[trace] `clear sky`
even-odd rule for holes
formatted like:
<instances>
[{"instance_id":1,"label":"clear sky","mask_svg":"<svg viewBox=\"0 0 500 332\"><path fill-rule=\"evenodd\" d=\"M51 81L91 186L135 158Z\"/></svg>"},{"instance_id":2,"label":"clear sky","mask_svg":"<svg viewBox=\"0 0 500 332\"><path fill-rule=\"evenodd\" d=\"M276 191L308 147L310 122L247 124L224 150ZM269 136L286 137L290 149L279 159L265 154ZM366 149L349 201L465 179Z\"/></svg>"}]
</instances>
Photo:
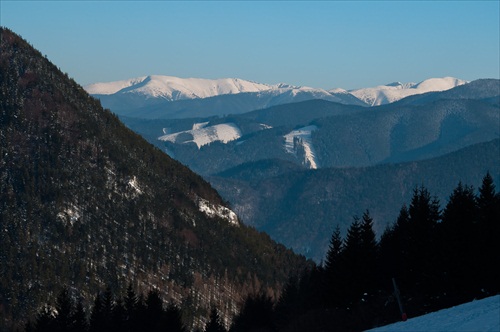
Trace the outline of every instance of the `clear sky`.
<instances>
[{"instance_id":1,"label":"clear sky","mask_svg":"<svg viewBox=\"0 0 500 332\"><path fill-rule=\"evenodd\" d=\"M212 78L240 78L269 84L282 83L328 89L333 88L350 89L380 85L396 81L407 82L419 82L427 78L450 76L467 80L482 78L500 78L500 1L213 1L18 1L0 0L0 24L19 34L82 85L92 83L118 80L153 74L187 77Z\"/></svg>"}]
</instances>

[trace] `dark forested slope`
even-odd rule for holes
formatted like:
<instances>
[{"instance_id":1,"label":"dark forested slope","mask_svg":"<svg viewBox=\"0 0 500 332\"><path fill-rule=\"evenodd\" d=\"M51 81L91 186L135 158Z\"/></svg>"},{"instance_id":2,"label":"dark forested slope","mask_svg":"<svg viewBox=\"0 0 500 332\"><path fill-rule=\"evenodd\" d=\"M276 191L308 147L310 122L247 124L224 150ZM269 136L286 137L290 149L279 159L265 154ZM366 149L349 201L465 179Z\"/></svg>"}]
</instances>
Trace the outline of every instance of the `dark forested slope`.
<instances>
[{"instance_id":1,"label":"dark forested slope","mask_svg":"<svg viewBox=\"0 0 500 332\"><path fill-rule=\"evenodd\" d=\"M225 318L230 318L238 312L240 303L246 295L263 290L274 296L290 273L302 269L306 264L305 260L273 242L267 236L227 218L230 214L217 192L204 180L154 147L125 127L116 117L21 38L3 27L0 31L0 287L0 329L22 322L48 298L54 298L64 285L80 291L85 301L107 286L114 290L121 289L130 282L139 293L158 288L167 302L183 306L185 318L192 322L208 316L210 305L217 306ZM219 212L211 215L199 209L209 210Z\"/></svg>"}]
</instances>

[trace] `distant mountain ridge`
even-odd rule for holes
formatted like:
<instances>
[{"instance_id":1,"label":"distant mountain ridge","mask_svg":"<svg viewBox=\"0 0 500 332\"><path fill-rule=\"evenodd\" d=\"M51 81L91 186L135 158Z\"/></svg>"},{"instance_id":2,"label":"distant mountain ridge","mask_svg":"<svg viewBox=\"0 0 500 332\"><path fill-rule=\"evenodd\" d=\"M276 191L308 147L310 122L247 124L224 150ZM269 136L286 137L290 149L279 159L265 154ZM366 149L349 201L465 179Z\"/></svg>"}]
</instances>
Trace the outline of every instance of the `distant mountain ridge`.
<instances>
[{"instance_id":1,"label":"distant mountain ridge","mask_svg":"<svg viewBox=\"0 0 500 332\"><path fill-rule=\"evenodd\" d=\"M323 100L311 100L290 104L279 105L238 115L208 118L149 120L122 117L122 121L155 144L202 175L215 174L243 163L265 159L279 159L294 162L307 168L338 167L364 167L381 163L410 161L436 157L476 143L488 141L499 137L499 126L500 116L498 103L500 80L478 80L444 91L411 96L393 103L369 108L358 106L340 104Z\"/></svg>"},{"instance_id":2,"label":"distant mountain ridge","mask_svg":"<svg viewBox=\"0 0 500 332\"><path fill-rule=\"evenodd\" d=\"M391 103L412 95L416 95L429 92L438 91L444 91L470 82L452 77L445 77L443 78L433 78L425 80L419 83L405 83L397 82L375 87L358 89L348 91L353 95L363 101L370 106L377 106Z\"/></svg>"},{"instance_id":3,"label":"distant mountain ridge","mask_svg":"<svg viewBox=\"0 0 500 332\"><path fill-rule=\"evenodd\" d=\"M85 86L86 91L101 100L102 105L119 115L130 116L138 118L180 118L218 116L229 114L239 114L272 106L314 99L321 99L348 105L367 106L375 106L390 103L412 95L435 91L443 91L469 82L463 80L450 77L428 79L419 83L402 83L398 82L370 88L358 89L349 91L339 88L327 90L315 88L289 85L283 83L272 85L254 82L236 78L212 79L192 78L182 78L160 75L151 75L126 80L103 83L96 83Z\"/></svg>"},{"instance_id":4,"label":"distant mountain ridge","mask_svg":"<svg viewBox=\"0 0 500 332\"><path fill-rule=\"evenodd\" d=\"M181 118L230 114L239 114L275 105L313 99L322 99L345 104L365 105L364 103L346 91L329 91L307 87L298 87L282 83L274 85L263 84L235 78L215 79L185 78L157 75L152 75L127 80L105 83L97 83L88 85L84 88L92 95L100 99L103 106L110 109L117 114L142 118Z\"/></svg>"}]
</instances>

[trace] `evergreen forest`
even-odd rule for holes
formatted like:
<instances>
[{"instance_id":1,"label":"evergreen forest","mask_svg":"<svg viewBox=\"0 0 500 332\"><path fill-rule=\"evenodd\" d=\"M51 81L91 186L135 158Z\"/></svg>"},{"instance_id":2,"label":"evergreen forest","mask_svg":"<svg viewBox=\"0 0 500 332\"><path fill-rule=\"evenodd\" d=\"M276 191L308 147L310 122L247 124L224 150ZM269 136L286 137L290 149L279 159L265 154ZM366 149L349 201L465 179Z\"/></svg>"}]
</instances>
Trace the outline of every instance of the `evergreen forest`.
<instances>
[{"instance_id":1,"label":"evergreen forest","mask_svg":"<svg viewBox=\"0 0 500 332\"><path fill-rule=\"evenodd\" d=\"M346 237L342 238L338 226L332 234L328 253L323 263L306 269L298 275L292 274L279 299L275 300L263 293L248 296L237 316L230 322L222 320L215 305L202 331L360 331L478 299L498 294L500 276L496 265L498 261L500 226L500 194L496 192L491 175L487 173L477 191L472 187L460 182L450 195L447 204L442 208L440 202L423 186L415 187L410 204L402 206L397 220L388 227L378 240L373 228L373 220L368 210L364 211L361 217L354 216ZM123 297L113 295L109 288L96 295L92 308L85 312L77 296L64 289L52 305L48 303L38 313L34 313L34 320L26 326L26 331L185 331L179 307L163 304L159 291L152 290L145 296L137 296L129 285Z\"/></svg>"}]
</instances>

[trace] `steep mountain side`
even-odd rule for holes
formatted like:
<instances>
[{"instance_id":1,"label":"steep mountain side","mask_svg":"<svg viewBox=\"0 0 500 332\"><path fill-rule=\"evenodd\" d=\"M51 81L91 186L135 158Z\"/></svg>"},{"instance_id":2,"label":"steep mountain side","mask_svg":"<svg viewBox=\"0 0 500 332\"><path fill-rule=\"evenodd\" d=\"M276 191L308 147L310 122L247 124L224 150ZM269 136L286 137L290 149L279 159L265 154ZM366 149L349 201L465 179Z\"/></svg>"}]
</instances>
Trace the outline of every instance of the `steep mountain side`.
<instances>
[{"instance_id":1,"label":"steep mountain side","mask_svg":"<svg viewBox=\"0 0 500 332\"><path fill-rule=\"evenodd\" d=\"M289 273L298 271L309 264L304 259L272 241L269 237L239 223L216 191L199 176L149 144L124 126L119 120L27 43L9 30L1 28L0 33L1 42L0 63L0 255L0 328L11 328L26 319L49 297L56 296L64 285L82 290L85 301L107 286L117 290L131 282L140 293L156 287L168 302L183 306L185 319L198 327L208 316L211 305L217 306L227 321L237 313L242 300L247 294L264 291L273 296L278 294Z\"/></svg>"},{"instance_id":2,"label":"steep mountain side","mask_svg":"<svg viewBox=\"0 0 500 332\"><path fill-rule=\"evenodd\" d=\"M219 177L210 177L209 180L229 202L244 222L267 232L273 238L317 261L323 260L334 228L338 223L344 235L355 215L359 216L368 208L373 219L379 236L387 225L394 222L401 206L409 201L416 186L424 185L444 203L459 181L478 187L483 176L489 171L497 183L500 179L500 139L492 141L473 145L455 152L434 159L398 164L386 164L364 168L345 168L341 169L329 168L305 171L287 169L284 164L270 167L268 163L258 162L254 164L246 164L220 174Z\"/></svg>"}]
</instances>

